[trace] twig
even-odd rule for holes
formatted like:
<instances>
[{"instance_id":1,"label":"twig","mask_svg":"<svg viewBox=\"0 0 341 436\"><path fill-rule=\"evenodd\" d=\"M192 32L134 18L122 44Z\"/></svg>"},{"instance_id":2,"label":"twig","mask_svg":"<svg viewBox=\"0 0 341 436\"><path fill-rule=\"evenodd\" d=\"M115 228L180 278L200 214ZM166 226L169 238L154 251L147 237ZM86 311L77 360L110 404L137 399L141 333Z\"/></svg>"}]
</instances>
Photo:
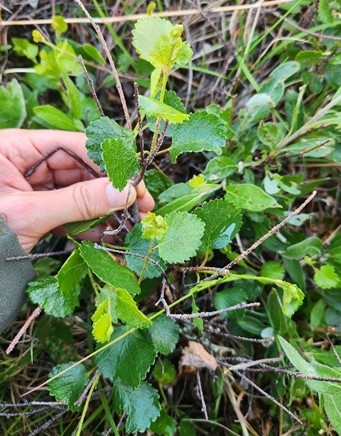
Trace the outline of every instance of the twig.
<instances>
[{"instance_id":1,"label":"twig","mask_svg":"<svg viewBox=\"0 0 341 436\"><path fill-rule=\"evenodd\" d=\"M231 368L231 371L236 374L241 378L246 378L248 383L255 389L279 407L286 411L286 413L299 423L301 424L299 425L303 425L302 421L298 418L288 409L279 402L273 397L265 391L262 389L243 374L242 374L238 371Z\"/></svg>"},{"instance_id":2,"label":"twig","mask_svg":"<svg viewBox=\"0 0 341 436\"><path fill-rule=\"evenodd\" d=\"M6 350L7 355L11 353L21 338L25 333L29 327L32 321L37 318L40 314L42 309L38 306L34 310L27 320L26 320L24 324L12 341Z\"/></svg>"},{"instance_id":3,"label":"twig","mask_svg":"<svg viewBox=\"0 0 341 436\"><path fill-rule=\"evenodd\" d=\"M207 409L203 393L201 381L200 376L200 374L198 370L196 373L197 384L199 396L201 401L202 407L201 411L203 412L206 420L210 419L208 417Z\"/></svg>"},{"instance_id":4,"label":"twig","mask_svg":"<svg viewBox=\"0 0 341 436\"><path fill-rule=\"evenodd\" d=\"M56 256L68 254L72 252L72 250L64 250L60 251L51 252L43 253L38 253L34 254L30 253L25 255L15 256L6 258L6 261L14 261L30 259L32 260L52 256Z\"/></svg>"},{"instance_id":5,"label":"twig","mask_svg":"<svg viewBox=\"0 0 341 436\"><path fill-rule=\"evenodd\" d=\"M78 58L82 67L84 75L88 84L91 94L95 102L101 116L104 117L105 115L101 105L98 98L94 85L93 81L89 75L89 74L87 70L83 59L81 55L79 55Z\"/></svg>"},{"instance_id":6,"label":"twig","mask_svg":"<svg viewBox=\"0 0 341 436\"><path fill-rule=\"evenodd\" d=\"M24 177L27 179L32 175L41 164L54 154L59 151L63 151L74 159L78 162L92 175L96 178L99 178L100 176L96 171L79 156L67 148L62 146L59 146L54 148L44 155L43 154L42 158L37 161L28 168L24 173Z\"/></svg>"},{"instance_id":7,"label":"twig","mask_svg":"<svg viewBox=\"0 0 341 436\"><path fill-rule=\"evenodd\" d=\"M149 15L145 13L133 14L117 17L106 17L102 18L98 17L92 18L64 18L65 22L69 24L81 24L96 23L100 24L111 23L121 23L129 21L135 21L140 19L149 17ZM232 6L212 7L204 11L212 14L225 13L232 13L236 11L240 11L259 8L259 2L252 4L238 5ZM152 16L165 18L170 17L174 17L202 15L203 11L202 9L181 9L179 10L159 12L154 12ZM24 20L10 20L4 21L0 20L0 26L10 26L31 25L33 26L52 23L52 18L48 19ZM292 2L292 0L271 0L262 2L262 8L271 8L280 4Z\"/></svg>"},{"instance_id":8,"label":"twig","mask_svg":"<svg viewBox=\"0 0 341 436\"><path fill-rule=\"evenodd\" d=\"M187 319L202 318L209 317L221 314L227 312L245 308L252 307L259 307L261 303L255 302L253 303L241 303L222 309L214 311L208 312L201 312L189 314L169 314L169 317L176 319Z\"/></svg>"},{"instance_id":9,"label":"twig","mask_svg":"<svg viewBox=\"0 0 341 436\"><path fill-rule=\"evenodd\" d=\"M296 209L285 218L285 219L275 226L268 232L260 238L246 250L244 251L231 262L225 266L225 269L230 269L241 261L246 257L252 252L267 239L272 236L276 233L289 221L296 215L298 215L307 204L312 201L312 200L316 195L317 191L313 191L313 193ZM209 278L212 279L212 277Z\"/></svg>"},{"instance_id":10,"label":"twig","mask_svg":"<svg viewBox=\"0 0 341 436\"><path fill-rule=\"evenodd\" d=\"M116 87L119 95L123 110L127 125L127 126L131 131L132 126L129 113L126 102L119 76L108 46L99 27L89 13L83 4L80 0L74 0L79 6L87 17L96 32L99 39L101 43L113 73L116 83Z\"/></svg>"}]
</instances>

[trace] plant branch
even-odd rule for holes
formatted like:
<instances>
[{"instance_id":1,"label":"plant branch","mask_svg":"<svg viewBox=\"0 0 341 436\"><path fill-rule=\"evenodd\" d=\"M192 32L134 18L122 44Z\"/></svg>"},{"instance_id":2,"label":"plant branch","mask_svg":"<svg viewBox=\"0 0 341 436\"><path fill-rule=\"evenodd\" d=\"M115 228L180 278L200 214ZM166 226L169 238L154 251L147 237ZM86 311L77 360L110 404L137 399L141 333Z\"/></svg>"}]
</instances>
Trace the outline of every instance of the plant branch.
<instances>
[{"instance_id":1,"label":"plant branch","mask_svg":"<svg viewBox=\"0 0 341 436\"><path fill-rule=\"evenodd\" d=\"M79 6L87 17L96 32L99 39L101 43L113 73L116 83L116 87L119 95L123 110L127 125L127 126L131 131L132 126L129 113L124 94L121 84L118 72L115 65L114 61L112 57L108 46L99 27L89 13L83 4L80 0L74 0Z\"/></svg>"}]
</instances>

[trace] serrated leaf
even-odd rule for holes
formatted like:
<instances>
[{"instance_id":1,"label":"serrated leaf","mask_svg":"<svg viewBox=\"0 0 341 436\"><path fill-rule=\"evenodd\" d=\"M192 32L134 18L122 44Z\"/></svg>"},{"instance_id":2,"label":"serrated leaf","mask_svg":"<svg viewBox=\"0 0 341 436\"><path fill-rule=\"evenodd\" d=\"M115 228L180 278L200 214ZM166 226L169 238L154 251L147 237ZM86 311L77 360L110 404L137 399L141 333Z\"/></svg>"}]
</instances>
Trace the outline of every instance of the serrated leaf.
<instances>
[{"instance_id":1,"label":"serrated leaf","mask_svg":"<svg viewBox=\"0 0 341 436\"><path fill-rule=\"evenodd\" d=\"M167 90L164 96L163 103L171 107L178 112L182 114L187 116L186 120L190 115L186 115L186 110L181 100L174 91ZM157 118L151 116L147 116L148 122L148 128L154 133ZM167 128L165 136L172 137L174 131L175 125L174 123L170 123ZM163 131L165 123L162 119L160 123L159 131Z\"/></svg>"},{"instance_id":2,"label":"serrated leaf","mask_svg":"<svg viewBox=\"0 0 341 436\"><path fill-rule=\"evenodd\" d=\"M202 245L205 250L212 248L213 249L220 249L229 244L240 229L242 222L240 213L232 204L225 200L221 199L216 199L203 204L200 208L197 208L194 212L205 224L205 231L202 240Z\"/></svg>"},{"instance_id":3,"label":"serrated leaf","mask_svg":"<svg viewBox=\"0 0 341 436\"><path fill-rule=\"evenodd\" d=\"M155 351L167 355L173 351L179 339L179 328L175 321L168 317L163 315L155 319L152 325L149 329L143 332L151 339L154 346Z\"/></svg>"},{"instance_id":4,"label":"serrated leaf","mask_svg":"<svg viewBox=\"0 0 341 436\"><path fill-rule=\"evenodd\" d=\"M73 290L65 294L59 291L59 284L56 277L40 277L28 284L27 292L32 302L38 305L48 314L57 317L64 317L72 313L78 304L78 292Z\"/></svg>"},{"instance_id":5,"label":"serrated leaf","mask_svg":"<svg viewBox=\"0 0 341 436\"><path fill-rule=\"evenodd\" d=\"M93 336L97 342L101 343L108 342L114 330L110 313L108 313L108 302L102 302L95 312L92 317L93 325L92 332Z\"/></svg>"},{"instance_id":6,"label":"serrated leaf","mask_svg":"<svg viewBox=\"0 0 341 436\"><path fill-rule=\"evenodd\" d=\"M201 239L204 233L205 224L195 215L185 212L173 212L165 216L165 219L168 226L167 232L161 241L158 246L160 258L169 263L181 263L189 259L195 255L201 243Z\"/></svg>"},{"instance_id":7,"label":"serrated leaf","mask_svg":"<svg viewBox=\"0 0 341 436\"><path fill-rule=\"evenodd\" d=\"M179 155L186 152L194 152L211 151L221 156L222 150L226 143L227 133L227 128L225 123L217 116L202 110L200 110L190 115L190 119L175 127L172 138L172 144L169 151L172 160L174 163Z\"/></svg>"},{"instance_id":8,"label":"serrated leaf","mask_svg":"<svg viewBox=\"0 0 341 436\"><path fill-rule=\"evenodd\" d=\"M122 321L126 323L130 327L142 328L146 328L152 324L150 320L139 310L136 303L133 299L131 295L124 289L120 288L116 288L113 292L111 298L111 306L114 311L115 315Z\"/></svg>"},{"instance_id":9,"label":"serrated leaf","mask_svg":"<svg viewBox=\"0 0 341 436\"><path fill-rule=\"evenodd\" d=\"M171 123L181 123L184 121L189 119L189 115L185 113L179 111L168 105L169 104L162 103L155 99L143 96L139 96L139 102L141 113L142 115L146 115L150 117L160 117L165 120L169 121Z\"/></svg>"},{"instance_id":10,"label":"serrated leaf","mask_svg":"<svg viewBox=\"0 0 341 436\"><path fill-rule=\"evenodd\" d=\"M163 217L152 212L150 212L144 218L141 223L142 229L142 237L145 239L160 241L163 239L167 232L168 228L166 221Z\"/></svg>"},{"instance_id":11,"label":"serrated leaf","mask_svg":"<svg viewBox=\"0 0 341 436\"><path fill-rule=\"evenodd\" d=\"M244 209L255 212L260 212L269 208L276 208L280 207L276 200L274 198L267 194L262 189L255 185L251 184L239 184L237 185L230 185L226 187L226 194L225 198L233 203L237 208Z\"/></svg>"},{"instance_id":12,"label":"serrated leaf","mask_svg":"<svg viewBox=\"0 0 341 436\"><path fill-rule=\"evenodd\" d=\"M148 428L150 428L152 422L156 420L160 413L160 405L158 400L159 396L157 391L148 383L144 382L135 388L117 381L114 386L114 399L115 409L120 412L124 411L127 415L125 430L127 434L138 432L143 432Z\"/></svg>"},{"instance_id":13,"label":"serrated leaf","mask_svg":"<svg viewBox=\"0 0 341 436\"><path fill-rule=\"evenodd\" d=\"M102 280L102 281L111 285L115 288L122 288L127 290L130 294L134 295L140 293L140 287L134 274L130 270L114 261L114 259L106 252L100 249L96 249L92 243L87 241L83 241L80 247L80 253L84 260L96 276Z\"/></svg>"},{"instance_id":14,"label":"serrated leaf","mask_svg":"<svg viewBox=\"0 0 341 436\"><path fill-rule=\"evenodd\" d=\"M68 405L71 410L77 410L78 407L73 404L78 400L89 380L88 372L85 366L81 364L78 364L60 376L52 380L48 381L48 387L50 394L54 396L56 400ZM75 362L68 362L70 363L55 366L49 374L50 379L51 378L72 366Z\"/></svg>"},{"instance_id":15,"label":"serrated leaf","mask_svg":"<svg viewBox=\"0 0 341 436\"><path fill-rule=\"evenodd\" d=\"M135 143L135 138L133 132L120 126L119 124L107 117L101 117L101 118L91 123L86 130L87 139L86 146L89 158L93 160L93 162L99 166L101 171L104 172L106 168L102 155L102 143L107 139L120 139L128 144L133 148L133 144Z\"/></svg>"},{"instance_id":16,"label":"serrated leaf","mask_svg":"<svg viewBox=\"0 0 341 436\"><path fill-rule=\"evenodd\" d=\"M82 279L86 276L87 272L87 266L84 261L80 254L78 248L72 252L72 253L64 263L58 273L57 278L60 292L62 293L65 299L72 298L74 295L74 301L79 301L77 300L80 290L80 286Z\"/></svg>"},{"instance_id":17,"label":"serrated leaf","mask_svg":"<svg viewBox=\"0 0 341 436\"><path fill-rule=\"evenodd\" d=\"M320 62L323 58L323 53L322 51L310 50L305 50L298 53L295 58L298 63L303 67L308 67L316 64Z\"/></svg>"},{"instance_id":18,"label":"serrated leaf","mask_svg":"<svg viewBox=\"0 0 341 436\"><path fill-rule=\"evenodd\" d=\"M118 138L114 139L107 139L103 141L101 145L103 152L103 158L108 176L113 186L122 191L127 184L127 183L133 176L137 174L140 169L140 166L136 151L135 141L129 143L125 140L127 139Z\"/></svg>"},{"instance_id":19,"label":"serrated leaf","mask_svg":"<svg viewBox=\"0 0 341 436\"><path fill-rule=\"evenodd\" d=\"M0 99L1 103L0 108L0 128L17 128L21 127L26 117L26 109L25 100L22 88L16 79L12 79L6 86L0 86Z\"/></svg>"},{"instance_id":20,"label":"serrated leaf","mask_svg":"<svg viewBox=\"0 0 341 436\"><path fill-rule=\"evenodd\" d=\"M323 265L320 269L315 272L314 276L314 280L317 285L322 289L327 289L336 288L340 286L341 282L340 278L336 272L333 266L329 264L325 264L327 265Z\"/></svg>"},{"instance_id":21,"label":"serrated leaf","mask_svg":"<svg viewBox=\"0 0 341 436\"><path fill-rule=\"evenodd\" d=\"M283 313L291 319L292 316L302 304L304 297L304 293L299 289L297 285L281 280L275 280L275 282L283 291Z\"/></svg>"},{"instance_id":22,"label":"serrated leaf","mask_svg":"<svg viewBox=\"0 0 341 436\"><path fill-rule=\"evenodd\" d=\"M150 260L145 270L144 268L145 260L150 248L150 241L142 238L142 233L141 224L137 224L127 235L126 240L126 245L127 251L133 253L133 254L128 254L125 256L126 264L129 269L133 271L139 276L144 269L144 279L145 278L149 278L160 277L162 274L162 268L164 268L165 264L160 258L157 249L155 249L150 257ZM158 268L156 264L159 264L161 268ZM136 252L137 256L133 256Z\"/></svg>"},{"instance_id":23,"label":"serrated leaf","mask_svg":"<svg viewBox=\"0 0 341 436\"><path fill-rule=\"evenodd\" d=\"M153 363L157 354L154 345L148 337L141 332L137 331L133 331L129 335L122 337L127 331L127 327L117 327L110 339L111 341L116 339L117 341L109 347L98 353L96 357L96 362L103 375L111 381L116 381L119 379L123 383L136 388L145 377L150 367Z\"/></svg>"},{"instance_id":24,"label":"serrated leaf","mask_svg":"<svg viewBox=\"0 0 341 436\"><path fill-rule=\"evenodd\" d=\"M173 26L170 21L157 17L148 17L137 21L132 32L133 36L133 44L137 52L141 58L148 61L155 67L164 70L170 70L175 64L182 65L190 61L192 55L192 51L187 43L182 41L181 36L183 27L179 25Z\"/></svg>"}]
</instances>

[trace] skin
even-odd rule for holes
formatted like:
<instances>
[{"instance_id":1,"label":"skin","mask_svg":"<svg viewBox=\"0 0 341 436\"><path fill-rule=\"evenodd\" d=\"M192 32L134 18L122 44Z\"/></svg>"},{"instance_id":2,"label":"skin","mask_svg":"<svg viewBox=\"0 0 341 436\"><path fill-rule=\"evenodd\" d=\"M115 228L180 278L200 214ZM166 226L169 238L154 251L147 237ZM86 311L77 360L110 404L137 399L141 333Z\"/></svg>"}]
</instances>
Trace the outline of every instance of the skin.
<instances>
[{"instance_id":1,"label":"skin","mask_svg":"<svg viewBox=\"0 0 341 436\"><path fill-rule=\"evenodd\" d=\"M31 176L27 180L24 176L25 171L56 147L61 146L67 148L76 154L98 172L98 169L87 156L87 151L85 147L86 136L82 133L47 130L0 129L0 215L17 234L19 241L25 252L30 252L36 243L46 234L52 231L61 232L61 227L66 223L93 219L114 211L121 210L137 201L141 217L154 208L154 202L142 181L136 188L131 186L127 187L121 192L113 188L107 177L94 178L81 164L62 150L59 150L38 166Z\"/></svg>"}]
</instances>

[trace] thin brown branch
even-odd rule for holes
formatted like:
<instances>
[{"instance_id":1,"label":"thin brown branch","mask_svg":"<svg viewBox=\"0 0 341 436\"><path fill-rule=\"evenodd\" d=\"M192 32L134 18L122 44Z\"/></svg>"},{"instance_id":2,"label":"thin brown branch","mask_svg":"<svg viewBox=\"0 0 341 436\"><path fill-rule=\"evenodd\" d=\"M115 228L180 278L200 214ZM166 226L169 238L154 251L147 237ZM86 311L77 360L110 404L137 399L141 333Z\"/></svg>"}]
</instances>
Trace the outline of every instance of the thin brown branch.
<instances>
[{"instance_id":1,"label":"thin brown branch","mask_svg":"<svg viewBox=\"0 0 341 436\"><path fill-rule=\"evenodd\" d=\"M83 4L80 0L74 0L79 6L87 17L89 21L92 25L97 34L112 70L112 72L116 82L116 86L120 99L126 121L128 129L132 129L132 126L129 113L124 94L120 80L119 75L112 57L108 46L100 29Z\"/></svg>"},{"instance_id":2,"label":"thin brown branch","mask_svg":"<svg viewBox=\"0 0 341 436\"><path fill-rule=\"evenodd\" d=\"M114 17L106 17L102 18L98 17L94 18L64 18L65 22L69 24L82 24L95 23L99 24L112 23L120 23L138 20L142 18L146 18L150 15L144 13L132 14L124 16ZM259 8L260 4L261 3L257 2L253 4L238 5L232 6L212 7L204 10L206 13L215 14L223 13L227 14L231 14L236 11L242 11ZM167 18L173 17L190 16L202 15L203 11L202 9L188 9L186 10L182 9L172 11L154 12L152 16ZM48 19L24 20L0 20L0 26L11 26L30 25L34 26L52 23L52 18ZM278 5L292 2L292 0L273 0L262 2L262 8L272 8Z\"/></svg>"},{"instance_id":3,"label":"thin brown branch","mask_svg":"<svg viewBox=\"0 0 341 436\"><path fill-rule=\"evenodd\" d=\"M35 319L39 316L42 310L40 307L36 307L32 313L25 322L24 324L12 341L6 350L7 355L11 353L21 338L25 333L33 321Z\"/></svg>"}]
</instances>

